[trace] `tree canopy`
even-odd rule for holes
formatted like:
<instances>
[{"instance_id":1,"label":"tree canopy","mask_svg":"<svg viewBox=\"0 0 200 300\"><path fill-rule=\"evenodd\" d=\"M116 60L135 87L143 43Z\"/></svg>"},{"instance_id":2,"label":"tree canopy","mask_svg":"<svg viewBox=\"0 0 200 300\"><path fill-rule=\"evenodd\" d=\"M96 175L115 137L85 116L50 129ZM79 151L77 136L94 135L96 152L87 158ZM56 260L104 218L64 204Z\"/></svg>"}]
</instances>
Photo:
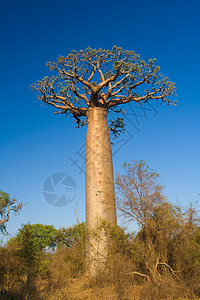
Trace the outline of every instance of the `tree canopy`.
<instances>
[{"instance_id":1,"label":"tree canopy","mask_svg":"<svg viewBox=\"0 0 200 300\"><path fill-rule=\"evenodd\" d=\"M156 63L156 59L149 59L147 63L139 57L141 56L133 51L124 50L120 47L113 46L112 50L87 48L83 50L76 51L74 50L65 57L61 55L58 57L56 62L48 62L47 66L53 73L52 77L47 76L33 84L31 87L38 92L38 99L48 105L52 105L56 110L56 114L71 114L75 119L79 127L87 124L83 117L85 117L87 112L90 107L105 107L108 111L113 110L117 112L122 112L121 108L115 109L119 105L132 102L140 103L144 103L150 100L160 100L161 103L165 102L168 104L175 104L177 101L170 98L175 94L176 87L174 82L172 82L160 72L160 68Z\"/></svg>"},{"instance_id":2,"label":"tree canopy","mask_svg":"<svg viewBox=\"0 0 200 300\"><path fill-rule=\"evenodd\" d=\"M46 225L40 224L36 223L38 224L26 224L20 229L16 238L18 242L23 244L24 243L24 239L28 232L28 237L29 241L33 244L34 248L40 251L46 248L46 247L53 248L56 246L55 236L57 231L54 227L53 225Z\"/></svg>"}]
</instances>

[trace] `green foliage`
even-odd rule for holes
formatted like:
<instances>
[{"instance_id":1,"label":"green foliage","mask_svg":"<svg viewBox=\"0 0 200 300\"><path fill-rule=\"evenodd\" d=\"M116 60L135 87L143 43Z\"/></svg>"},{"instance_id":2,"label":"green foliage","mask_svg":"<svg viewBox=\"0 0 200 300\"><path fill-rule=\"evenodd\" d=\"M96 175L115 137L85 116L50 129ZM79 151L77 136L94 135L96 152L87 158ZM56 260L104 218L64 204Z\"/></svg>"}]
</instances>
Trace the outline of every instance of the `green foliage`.
<instances>
[{"instance_id":1,"label":"green foliage","mask_svg":"<svg viewBox=\"0 0 200 300\"><path fill-rule=\"evenodd\" d=\"M40 251L48 247L49 248L54 248L56 245L56 239L55 237L57 233L57 231L54 227L53 225L33 224L25 224L27 225L23 225L22 227L19 231L17 236L17 240L20 242L25 236L25 233L29 233L29 239L35 248L36 250L37 248L39 252Z\"/></svg>"},{"instance_id":2,"label":"green foliage","mask_svg":"<svg viewBox=\"0 0 200 300\"><path fill-rule=\"evenodd\" d=\"M77 246L81 238L85 239L85 223L81 223L79 224L75 224L74 226L66 228L63 227L56 231L55 238L56 245L60 246L64 246L68 248L73 246Z\"/></svg>"},{"instance_id":3,"label":"green foliage","mask_svg":"<svg viewBox=\"0 0 200 300\"><path fill-rule=\"evenodd\" d=\"M116 120L112 120L109 126L109 130L111 131L115 138L117 138L120 134L125 132L125 126L124 119L122 118L116 118Z\"/></svg>"},{"instance_id":4,"label":"green foliage","mask_svg":"<svg viewBox=\"0 0 200 300\"><path fill-rule=\"evenodd\" d=\"M56 230L53 225L33 224L34 225L26 224L19 230L17 237L11 240L16 242L16 254L19 258L24 269L26 273L32 276L40 270L44 272L48 265L48 262L44 263L42 259L47 248L55 248L55 236ZM42 265L41 263L42 260Z\"/></svg>"},{"instance_id":5,"label":"green foliage","mask_svg":"<svg viewBox=\"0 0 200 300\"><path fill-rule=\"evenodd\" d=\"M43 276L48 273L49 261L43 257L46 255L44 250L48 247L54 246L53 241L54 236L55 232L55 228L53 226L38 224L33 225L27 224L20 229L18 235L13 240L12 238L11 243L16 242L15 255L20 263L20 268L25 277L22 282L23 282L22 287L27 298L29 298L33 296L37 298L36 295L36 291L35 286L38 275Z\"/></svg>"},{"instance_id":6,"label":"green foliage","mask_svg":"<svg viewBox=\"0 0 200 300\"><path fill-rule=\"evenodd\" d=\"M67 266L70 274L70 276L75 277L79 274L82 274L84 270L85 264L85 223L80 223L67 228L62 228L58 230L55 237L57 248L58 254L62 252L64 264Z\"/></svg>"},{"instance_id":7,"label":"green foliage","mask_svg":"<svg viewBox=\"0 0 200 300\"><path fill-rule=\"evenodd\" d=\"M37 237L35 240L35 236L33 232L30 224L27 224L23 226L23 227L19 232L19 233L16 239L17 245L16 254L17 252L18 257L20 257L23 265L27 272L33 268L36 265L41 253L42 248L40 244L39 242L38 244Z\"/></svg>"}]
</instances>

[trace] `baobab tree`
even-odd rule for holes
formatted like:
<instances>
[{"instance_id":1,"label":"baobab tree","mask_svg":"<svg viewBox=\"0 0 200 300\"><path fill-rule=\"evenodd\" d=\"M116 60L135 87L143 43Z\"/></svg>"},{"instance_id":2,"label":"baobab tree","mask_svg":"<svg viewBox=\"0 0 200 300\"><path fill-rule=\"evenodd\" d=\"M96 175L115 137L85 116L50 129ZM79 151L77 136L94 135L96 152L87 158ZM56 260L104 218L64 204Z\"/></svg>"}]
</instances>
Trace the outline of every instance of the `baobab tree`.
<instances>
[{"instance_id":1,"label":"baobab tree","mask_svg":"<svg viewBox=\"0 0 200 300\"><path fill-rule=\"evenodd\" d=\"M73 51L66 56L59 56L56 62L48 62L47 66L54 75L43 79L32 85L32 88L38 92L38 99L46 104L54 107L57 114L62 114L71 115L75 120L78 127L87 125L86 152L85 170L86 176L85 186L86 194L86 230L87 234L86 251L86 259L89 270L92 274L96 273L102 265L102 260L106 260L109 240L102 229L98 240L90 234L103 220L113 225L117 225L116 214L112 159L109 131L107 120L107 113L111 111L118 113L122 112L122 104L131 103L135 102L141 104L150 101L156 100L162 103L175 104L171 97L175 92L175 83L170 82L168 78L161 74L159 66L155 64L156 59L149 59L148 62L141 60L140 56L133 51L126 51L119 47L114 46L112 50L96 49L88 48L84 50L77 51ZM123 127L123 118L116 118L111 129L115 132Z\"/></svg>"}]
</instances>

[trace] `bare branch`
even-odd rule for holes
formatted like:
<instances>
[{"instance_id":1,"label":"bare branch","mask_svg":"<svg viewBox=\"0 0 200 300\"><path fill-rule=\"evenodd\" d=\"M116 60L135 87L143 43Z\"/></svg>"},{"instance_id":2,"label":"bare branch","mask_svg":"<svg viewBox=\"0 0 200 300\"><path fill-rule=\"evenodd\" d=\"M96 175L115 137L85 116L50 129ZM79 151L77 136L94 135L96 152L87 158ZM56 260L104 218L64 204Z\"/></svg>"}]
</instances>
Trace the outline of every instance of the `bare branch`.
<instances>
[{"instance_id":1,"label":"bare branch","mask_svg":"<svg viewBox=\"0 0 200 300\"><path fill-rule=\"evenodd\" d=\"M132 272L126 273L126 275L137 275L143 277L145 277L149 283L150 279L151 278L147 275L139 272L134 271Z\"/></svg>"},{"instance_id":2,"label":"bare branch","mask_svg":"<svg viewBox=\"0 0 200 300\"><path fill-rule=\"evenodd\" d=\"M99 66L99 62L97 62L97 69L100 75L102 82L106 81L105 80L105 78Z\"/></svg>"},{"instance_id":3,"label":"bare branch","mask_svg":"<svg viewBox=\"0 0 200 300\"><path fill-rule=\"evenodd\" d=\"M146 82L149 76L149 74L145 77L144 78L144 79L140 81L135 83L136 84L131 85L129 89L129 94L133 88L134 89L138 86Z\"/></svg>"},{"instance_id":4,"label":"bare branch","mask_svg":"<svg viewBox=\"0 0 200 300\"><path fill-rule=\"evenodd\" d=\"M65 75L67 75L67 77L75 79L79 81L83 84L88 87L93 91L94 89L94 85L89 82L90 81L85 80L81 77L76 74L74 74L72 75L66 72L65 71Z\"/></svg>"},{"instance_id":5,"label":"bare branch","mask_svg":"<svg viewBox=\"0 0 200 300\"><path fill-rule=\"evenodd\" d=\"M137 102L146 102L152 99L156 99L159 100L159 99L165 102L171 103L171 101L167 98L171 95L171 91L167 91L165 92L164 88L164 84L163 86L156 90L152 92L147 92L146 95L142 96L136 96L132 95L125 97L122 95L117 95L117 97L116 98L112 98L107 102L107 106L108 108L113 107L120 104L124 104L132 101ZM157 93L161 93L157 95L156 95Z\"/></svg>"},{"instance_id":6,"label":"bare branch","mask_svg":"<svg viewBox=\"0 0 200 300\"><path fill-rule=\"evenodd\" d=\"M75 200L75 206L74 210L75 214L75 218L78 224L80 224L80 223L77 216L78 209L77 208L78 203L76 199Z\"/></svg>"},{"instance_id":7,"label":"bare branch","mask_svg":"<svg viewBox=\"0 0 200 300\"><path fill-rule=\"evenodd\" d=\"M89 82L90 82L94 75L96 70L96 65L94 65L93 68L93 70L90 76L87 80Z\"/></svg>"},{"instance_id":8,"label":"bare branch","mask_svg":"<svg viewBox=\"0 0 200 300\"><path fill-rule=\"evenodd\" d=\"M124 88L126 87L124 86L117 91L113 93L111 93L115 88L121 84L122 84L122 83L129 75L130 74L126 74L126 76L125 76L120 80L117 82L112 86L110 82L109 84L109 88L106 94L106 97L109 98L110 96L114 96L115 95L119 92Z\"/></svg>"},{"instance_id":9,"label":"bare branch","mask_svg":"<svg viewBox=\"0 0 200 300\"><path fill-rule=\"evenodd\" d=\"M163 262L158 262L157 265L162 265L168 268L173 276L179 281L181 281L181 279L174 273L180 272L178 271L174 271L167 263Z\"/></svg>"},{"instance_id":10,"label":"bare branch","mask_svg":"<svg viewBox=\"0 0 200 300\"><path fill-rule=\"evenodd\" d=\"M87 106L89 107L89 101L87 97L83 94L78 94L80 93L76 90L73 80L72 83L72 91L78 98L83 99Z\"/></svg>"},{"instance_id":11,"label":"bare branch","mask_svg":"<svg viewBox=\"0 0 200 300\"><path fill-rule=\"evenodd\" d=\"M119 75L117 72L116 74L110 77L102 82L94 89L95 93L97 93L104 87L105 87L110 83L116 80Z\"/></svg>"}]
</instances>

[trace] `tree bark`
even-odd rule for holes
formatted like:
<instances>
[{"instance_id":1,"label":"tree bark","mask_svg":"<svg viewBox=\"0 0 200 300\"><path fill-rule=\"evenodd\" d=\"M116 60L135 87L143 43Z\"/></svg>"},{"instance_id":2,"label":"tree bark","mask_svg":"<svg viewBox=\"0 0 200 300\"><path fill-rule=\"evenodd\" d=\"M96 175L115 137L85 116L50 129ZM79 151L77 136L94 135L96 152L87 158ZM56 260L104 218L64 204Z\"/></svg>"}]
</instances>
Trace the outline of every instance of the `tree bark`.
<instances>
[{"instance_id":1,"label":"tree bark","mask_svg":"<svg viewBox=\"0 0 200 300\"><path fill-rule=\"evenodd\" d=\"M107 120L107 109L100 107L93 108L90 108L87 114L87 127L86 150L86 161L85 165L86 175L86 230L87 234L86 243L86 265L88 273L92 276L95 276L99 270L103 270L108 252L109 242L109 238L106 234L105 228L103 224L108 223L113 226L117 224L114 187L112 156L109 132Z\"/></svg>"}]
</instances>

